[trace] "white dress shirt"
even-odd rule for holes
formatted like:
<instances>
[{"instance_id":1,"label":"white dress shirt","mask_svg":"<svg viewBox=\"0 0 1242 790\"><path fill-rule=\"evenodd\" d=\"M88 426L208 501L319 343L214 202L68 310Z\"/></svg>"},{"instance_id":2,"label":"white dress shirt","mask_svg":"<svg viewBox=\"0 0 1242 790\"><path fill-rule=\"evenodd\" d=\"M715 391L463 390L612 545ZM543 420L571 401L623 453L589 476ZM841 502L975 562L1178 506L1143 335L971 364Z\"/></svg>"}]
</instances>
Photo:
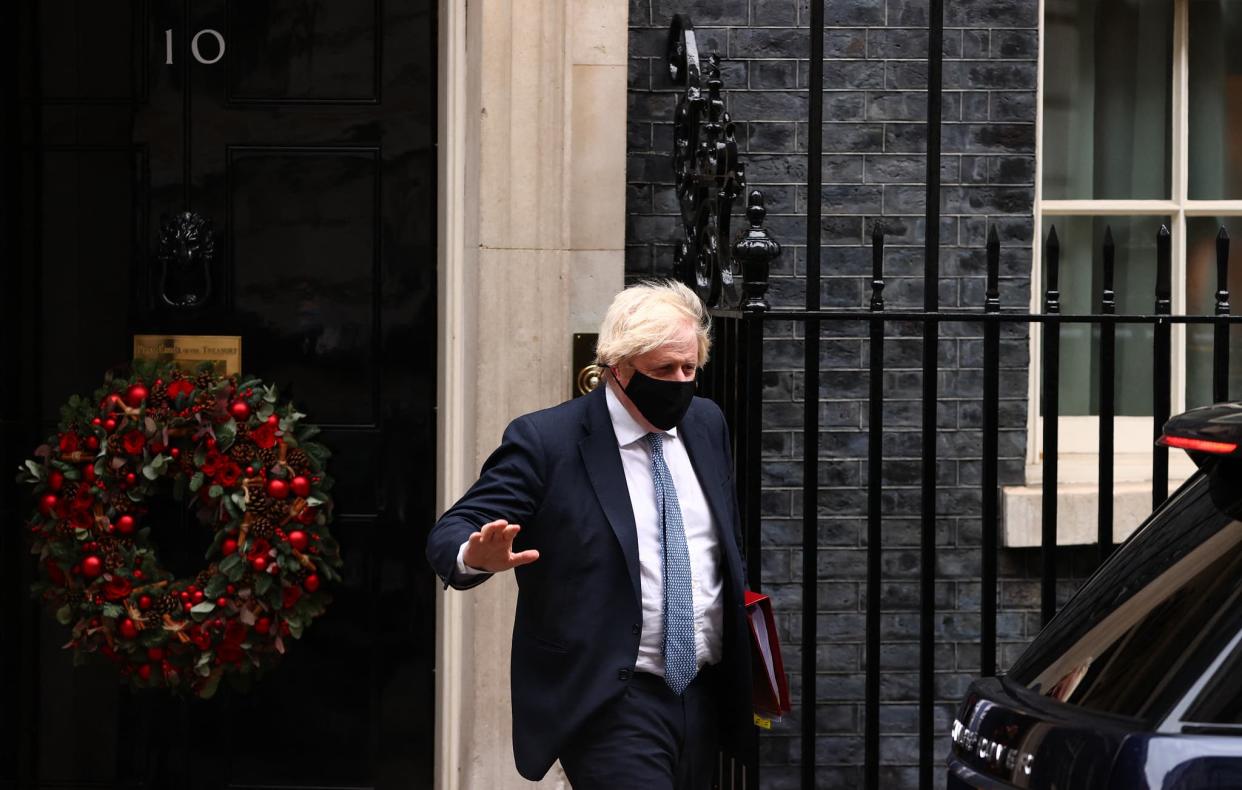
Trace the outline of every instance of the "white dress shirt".
<instances>
[{"instance_id":1,"label":"white dress shirt","mask_svg":"<svg viewBox=\"0 0 1242 790\"><path fill-rule=\"evenodd\" d=\"M642 630L635 670L663 676L663 583L660 530L646 432L628 412L613 391L610 383L605 385L608 410L618 445L637 530L642 613ZM664 432L663 454L675 486L681 511L691 567L697 662L699 667L719 662L722 654L723 624L723 585L718 534L703 491L683 442L674 428ZM458 554L458 572L468 576L484 573L464 565L464 542Z\"/></svg>"}]
</instances>

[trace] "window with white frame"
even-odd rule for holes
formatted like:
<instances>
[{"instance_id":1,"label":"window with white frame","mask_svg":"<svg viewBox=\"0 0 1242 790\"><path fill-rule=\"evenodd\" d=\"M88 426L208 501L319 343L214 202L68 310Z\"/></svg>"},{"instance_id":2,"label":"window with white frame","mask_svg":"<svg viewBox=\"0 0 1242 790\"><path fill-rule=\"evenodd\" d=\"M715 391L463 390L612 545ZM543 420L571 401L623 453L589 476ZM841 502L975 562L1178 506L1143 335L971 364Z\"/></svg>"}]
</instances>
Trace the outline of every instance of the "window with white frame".
<instances>
[{"instance_id":1,"label":"window with white frame","mask_svg":"<svg viewBox=\"0 0 1242 790\"><path fill-rule=\"evenodd\" d=\"M1215 238L1222 224L1234 239L1230 283L1234 304L1242 304L1242 74L1242 2L1227 0L1045 0L1041 44L1040 119L1036 197L1036 283L1048 230L1055 225L1060 243L1060 288L1065 313L1098 312L1102 290L1102 247L1106 227L1111 229L1116 248L1115 286L1118 312L1150 314L1155 300L1156 236L1161 224L1171 229L1174 312L1211 313L1216 286ZM1099 329L1088 325L1064 324L1061 330L1061 452L1094 453L1099 389ZM1150 453L1151 442L1152 382L1152 330L1150 325L1118 325L1116 355L1117 452ZM1212 328L1204 325L1173 328L1173 413L1210 402L1211 392ZM1242 327L1231 328L1230 396L1242 399ZM1039 374L1037 353L1032 374L1032 461L1039 456ZM1042 292L1036 287L1033 296L1042 308Z\"/></svg>"}]
</instances>

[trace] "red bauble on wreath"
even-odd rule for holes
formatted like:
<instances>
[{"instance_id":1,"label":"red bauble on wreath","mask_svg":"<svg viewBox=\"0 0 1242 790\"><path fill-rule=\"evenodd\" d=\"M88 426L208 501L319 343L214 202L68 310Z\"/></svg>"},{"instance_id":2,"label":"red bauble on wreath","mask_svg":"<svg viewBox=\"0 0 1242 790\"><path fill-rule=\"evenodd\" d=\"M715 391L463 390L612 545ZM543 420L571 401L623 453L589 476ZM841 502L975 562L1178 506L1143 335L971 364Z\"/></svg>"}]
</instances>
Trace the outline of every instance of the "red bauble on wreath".
<instances>
[{"instance_id":1,"label":"red bauble on wreath","mask_svg":"<svg viewBox=\"0 0 1242 790\"><path fill-rule=\"evenodd\" d=\"M132 377L113 380L87 399L74 395L62 409L58 433L20 468L18 481L31 486L37 506L27 523L39 562L39 579L31 588L71 630L75 656L98 652L114 662L133 685L187 691L203 698L213 695L223 677L245 682L272 667L286 650L286 638L297 638L330 601L324 583L339 580L340 548L329 532L332 478L323 470L329 451L311 440L319 429L299 422L304 416L288 404L278 406L276 389L256 379L214 375L208 365L189 373L172 364L140 364ZM194 578L178 578L160 565L150 533L162 525L145 523L151 501L169 495L195 509L199 522L215 534L203 568Z\"/></svg>"}]
</instances>

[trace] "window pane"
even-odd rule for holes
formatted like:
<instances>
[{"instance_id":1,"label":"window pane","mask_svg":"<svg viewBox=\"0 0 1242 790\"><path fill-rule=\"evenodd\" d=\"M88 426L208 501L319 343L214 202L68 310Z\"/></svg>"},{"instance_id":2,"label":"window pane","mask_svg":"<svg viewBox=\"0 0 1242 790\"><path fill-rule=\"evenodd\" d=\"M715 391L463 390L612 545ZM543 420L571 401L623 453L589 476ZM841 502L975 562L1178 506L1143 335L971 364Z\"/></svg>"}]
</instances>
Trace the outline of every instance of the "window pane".
<instances>
[{"instance_id":1,"label":"window pane","mask_svg":"<svg viewBox=\"0 0 1242 790\"><path fill-rule=\"evenodd\" d=\"M1156 236L1161 225L1170 223L1168 218L1143 216L1073 217L1044 217L1042 238L1046 240L1051 226L1056 228L1060 246L1060 285L1063 314L1099 313L1104 283L1102 251L1106 229L1111 228L1115 246L1114 288L1118 313L1148 314L1153 310L1155 289ZM1061 328L1059 399L1061 417L1099 414L1100 336L1099 325L1065 323ZM1153 333L1151 324L1118 324L1116 328L1115 363L1115 414L1119 416L1143 416L1152 415L1152 387Z\"/></svg>"},{"instance_id":2,"label":"window pane","mask_svg":"<svg viewBox=\"0 0 1242 790\"><path fill-rule=\"evenodd\" d=\"M1242 146L1236 132L1242 122L1242 50L1237 45L1242 35L1242 8L1239 3L1220 0L1192 0L1189 5L1190 34L1189 59L1189 196L1193 199L1242 199Z\"/></svg>"},{"instance_id":3,"label":"window pane","mask_svg":"<svg viewBox=\"0 0 1242 790\"><path fill-rule=\"evenodd\" d=\"M1043 198L1048 199L1171 199L1171 166L1172 0L1047 0L1045 14L1043 122Z\"/></svg>"},{"instance_id":4,"label":"window pane","mask_svg":"<svg viewBox=\"0 0 1242 790\"><path fill-rule=\"evenodd\" d=\"M1237 306L1242 295L1242 264L1239 260L1237 248L1242 242L1242 217L1208 218L1187 218L1187 262L1186 307L1188 314L1210 315L1215 313L1215 293L1217 284L1215 238L1223 225L1232 238L1231 258L1235 263L1229 268L1227 285L1233 312L1238 312ZM1187 407L1191 408L1212 403L1214 326L1206 325L1187 325ZM1242 325L1235 324L1230 326L1229 395L1233 398L1242 397Z\"/></svg>"}]
</instances>

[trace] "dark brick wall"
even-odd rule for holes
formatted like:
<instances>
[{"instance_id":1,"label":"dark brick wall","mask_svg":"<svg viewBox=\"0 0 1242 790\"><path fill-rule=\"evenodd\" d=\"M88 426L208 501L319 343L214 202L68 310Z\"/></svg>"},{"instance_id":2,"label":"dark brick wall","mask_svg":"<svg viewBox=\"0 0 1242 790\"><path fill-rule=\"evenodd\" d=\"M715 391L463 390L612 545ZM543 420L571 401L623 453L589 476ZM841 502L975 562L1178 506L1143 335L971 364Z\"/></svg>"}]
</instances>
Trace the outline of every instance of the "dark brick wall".
<instances>
[{"instance_id":1,"label":"dark brick wall","mask_svg":"<svg viewBox=\"0 0 1242 790\"><path fill-rule=\"evenodd\" d=\"M802 327L770 323L765 349L763 576L780 614L790 679L796 695L811 687L819 700L816 754L821 787L855 787L861 782L862 736L868 341L859 324L827 322L821 346L817 673L813 684L800 676ZM667 25L675 12L691 14L702 50L721 54L729 108L737 127L751 184L765 190L770 228L786 249L774 268L770 298L775 305L798 307L804 302L809 32L806 0L630 0L627 273L629 279L671 274L676 208L671 186L671 115L676 99L662 60ZM826 6L821 302L826 306L863 307L869 294L871 227L881 221L888 237L886 301L891 308L922 308L925 168L926 3L915 0L834 0ZM1029 305L1037 74L1038 0L950 0L945 16L940 305L944 308L981 308L984 289L984 242L991 223L1002 239L1002 304L1019 308ZM882 727L883 787L914 787L917 744L921 332L918 326L893 324L886 346ZM946 323L939 344L937 583L936 721L946 733L952 709L979 668L981 343L978 327ZM1001 477L1005 485L1023 482L1029 351L1025 326L1006 325L1002 340ZM1030 552L1002 550L999 630L1006 665L1038 629L1037 557ZM799 746L797 714L762 739L763 787L796 787ZM1063 574L1082 571L1069 556Z\"/></svg>"}]
</instances>

